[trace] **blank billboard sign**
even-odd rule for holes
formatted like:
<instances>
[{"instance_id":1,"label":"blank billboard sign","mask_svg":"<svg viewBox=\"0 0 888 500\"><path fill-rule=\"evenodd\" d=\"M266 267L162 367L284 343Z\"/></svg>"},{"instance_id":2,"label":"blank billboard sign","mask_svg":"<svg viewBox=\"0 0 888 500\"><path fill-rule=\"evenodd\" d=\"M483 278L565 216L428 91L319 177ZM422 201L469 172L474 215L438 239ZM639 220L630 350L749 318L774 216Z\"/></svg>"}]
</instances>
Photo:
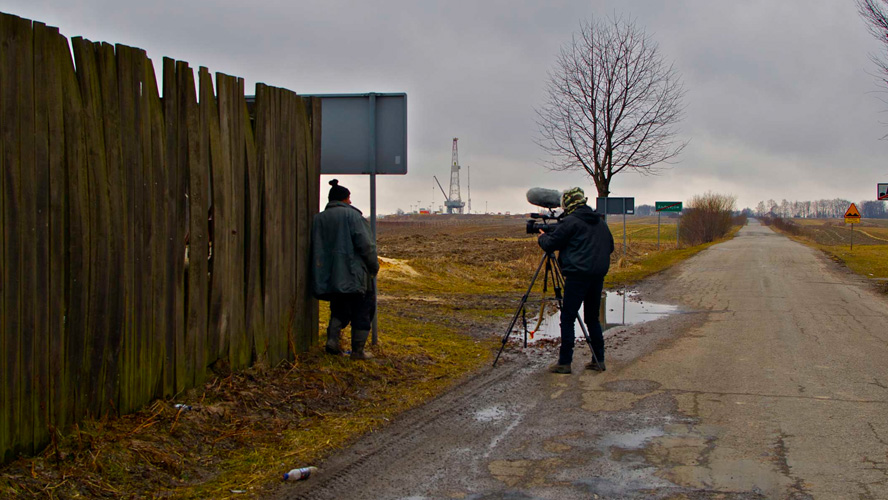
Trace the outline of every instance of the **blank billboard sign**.
<instances>
[{"instance_id":1,"label":"blank billboard sign","mask_svg":"<svg viewBox=\"0 0 888 500\"><path fill-rule=\"evenodd\" d=\"M321 152L321 173L342 175L357 174L388 174L403 175L407 173L407 102L405 93L392 94L363 94L320 95L322 115Z\"/></svg>"},{"instance_id":2,"label":"blank billboard sign","mask_svg":"<svg viewBox=\"0 0 888 500\"><path fill-rule=\"evenodd\" d=\"M596 200L596 213L607 215L617 215L621 214L630 215L634 215L635 211L635 202L634 197L598 197Z\"/></svg>"}]
</instances>

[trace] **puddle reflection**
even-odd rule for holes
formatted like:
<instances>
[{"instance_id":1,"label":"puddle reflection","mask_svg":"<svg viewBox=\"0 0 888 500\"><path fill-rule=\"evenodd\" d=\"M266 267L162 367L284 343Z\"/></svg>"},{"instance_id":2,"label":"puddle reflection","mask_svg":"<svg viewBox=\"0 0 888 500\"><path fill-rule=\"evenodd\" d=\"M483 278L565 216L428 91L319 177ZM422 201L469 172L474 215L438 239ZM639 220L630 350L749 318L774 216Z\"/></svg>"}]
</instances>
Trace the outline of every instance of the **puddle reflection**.
<instances>
[{"instance_id":1,"label":"puddle reflection","mask_svg":"<svg viewBox=\"0 0 888 500\"><path fill-rule=\"evenodd\" d=\"M631 325L655 320L677 311L677 306L661 304L641 300L636 292L609 291L603 294L599 315L603 330L624 325ZM528 343L532 343L541 339L555 339L560 338L560 328L559 313L556 311L546 317L534 333L532 338L528 335ZM528 317L528 330L533 330L537 322L537 317ZM516 325L516 332L523 340L523 330L520 321ZM578 339L582 338L582 333L577 325L575 331ZM583 316L583 307L578 315Z\"/></svg>"}]
</instances>

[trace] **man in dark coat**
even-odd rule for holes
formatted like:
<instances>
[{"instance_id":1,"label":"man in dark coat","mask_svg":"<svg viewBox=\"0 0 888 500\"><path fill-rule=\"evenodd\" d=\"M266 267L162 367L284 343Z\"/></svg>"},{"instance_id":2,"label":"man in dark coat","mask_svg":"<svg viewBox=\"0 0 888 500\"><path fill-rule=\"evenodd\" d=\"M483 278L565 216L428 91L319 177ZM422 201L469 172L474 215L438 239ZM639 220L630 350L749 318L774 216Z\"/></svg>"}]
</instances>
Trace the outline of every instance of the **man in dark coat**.
<instances>
[{"instance_id":1,"label":"man in dark coat","mask_svg":"<svg viewBox=\"0 0 888 500\"><path fill-rule=\"evenodd\" d=\"M570 373L575 339L575 324L580 306L584 304L584 321L589 331L592 343L592 349L598 362L592 361L585 367L599 371L605 371L603 334L598 318L599 308L604 279L609 269L611 252L615 251L613 237L602 217L587 206L583 190L577 186L562 194L562 205L565 215L554 229L540 234L538 241L541 248L547 252L559 251L558 260L564 279L564 286L561 313L561 344L558 362L550 367L551 373Z\"/></svg>"},{"instance_id":2,"label":"man in dark coat","mask_svg":"<svg viewBox=\"0 0 888 500\"><path fill-rule=\"evenodd\" d=\"M364 350L369 335L376 306L374 279L379 269L375 242L367 220L363 218L361 211L351 205L350 191L335 180L330 181L329 201L324 210L314 217L312 232L312 282L314 297L330 301L330 318L327 330L326 353L340 355L340 331L351 322L352 328L352 347L351 358L361 360L373 358L372 354Z\"/></svg>"}]
</instances>

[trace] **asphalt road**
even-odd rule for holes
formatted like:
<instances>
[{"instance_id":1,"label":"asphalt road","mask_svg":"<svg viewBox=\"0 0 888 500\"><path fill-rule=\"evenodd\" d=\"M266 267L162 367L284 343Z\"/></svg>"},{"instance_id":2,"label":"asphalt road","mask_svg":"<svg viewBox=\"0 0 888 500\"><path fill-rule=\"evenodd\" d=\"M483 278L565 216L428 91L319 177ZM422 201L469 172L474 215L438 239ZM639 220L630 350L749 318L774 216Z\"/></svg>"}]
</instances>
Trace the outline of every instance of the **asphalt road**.
<instances>
[{"instance_id":1,"label":"asphalt road","mask_svg":"<svg viewBox=\"0 0 888 500\"><path fill-rule=\"evenodd\" d=\"M319 475L301 483L281 485L279 498L392 499L452 498L456 499L697 498L888 498L888 298L876 294L866 280L852 275L818 253L751 221L734 240L718 245L641 285L644 298L681 306L681 313L651 323L608 330L608 371L602 374L581 370L590 354L579 349L571 376L545 373L555 354L534 349L509 353L497 368L483 372L455 390L401 418L325 462Z\"/></svg>"}]
</instances>

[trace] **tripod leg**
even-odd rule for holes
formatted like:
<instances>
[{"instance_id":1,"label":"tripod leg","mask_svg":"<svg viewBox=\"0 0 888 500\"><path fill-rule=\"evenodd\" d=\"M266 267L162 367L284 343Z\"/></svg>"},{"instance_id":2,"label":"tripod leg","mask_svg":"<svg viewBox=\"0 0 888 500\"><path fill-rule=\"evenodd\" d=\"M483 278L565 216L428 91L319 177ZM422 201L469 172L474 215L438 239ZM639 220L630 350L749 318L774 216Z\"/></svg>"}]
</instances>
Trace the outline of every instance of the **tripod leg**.
<instances>
[{"instance_id":1,"label":"tripod leg","mask_svg":"<svg viewBox=\"0 0 888 500\"><path fill-rule=\"evenodd\" d=\"M531 280L529 285L516 310L509 325L504 334L501 341L502 344L493 363L494 368L503 351L510 335L528 299L534 285L542 268L546 261L548 254L544 254Z\"/></svg>"}]
</instances>

